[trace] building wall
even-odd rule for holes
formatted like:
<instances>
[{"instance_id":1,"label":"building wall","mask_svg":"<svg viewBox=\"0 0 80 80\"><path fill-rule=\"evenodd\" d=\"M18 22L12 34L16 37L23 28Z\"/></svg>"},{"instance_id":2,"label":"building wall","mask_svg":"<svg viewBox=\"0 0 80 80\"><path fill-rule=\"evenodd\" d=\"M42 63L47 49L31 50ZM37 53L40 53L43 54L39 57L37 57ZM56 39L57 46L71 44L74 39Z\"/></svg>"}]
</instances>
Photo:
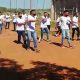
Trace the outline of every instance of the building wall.
<instances>
[{"instance_id":1,"label":"building wall","mask_svg":"<svg viewBox=\"0 0 80 80\"><path fill-rule=\"evenodd\" d=\"M80 12L80 0L52 0L53 2L54 7L56 12L56 16L57 15L64 11L65 10L69 10L71 12L69 13Z\"/></svg>"}]
</instances>

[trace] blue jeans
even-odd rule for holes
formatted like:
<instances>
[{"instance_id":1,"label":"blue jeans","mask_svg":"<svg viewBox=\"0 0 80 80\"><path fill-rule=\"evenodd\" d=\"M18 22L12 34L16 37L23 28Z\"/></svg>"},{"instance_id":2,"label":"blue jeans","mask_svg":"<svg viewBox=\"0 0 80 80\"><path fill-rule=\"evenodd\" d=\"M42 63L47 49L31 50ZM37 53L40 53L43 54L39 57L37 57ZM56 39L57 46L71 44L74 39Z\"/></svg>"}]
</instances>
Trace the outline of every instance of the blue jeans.
<instances>
[{"instance_id":1,"label":"blue jeans","mask_svg":"<svg viewBox=\"0 0 80 80\"><path fill-rule=\"evenodd\" d=\"M63 44L64 43L64 39L67 38L68 43L70 44L70 34L69 29L62 29L62 39L61 43Z\"/></svg>"},{"instance_id":2,"label":"blue jeans","mask_svg":"<svg viewBox=\"0 0 80 80\"><path fill-rule=\"evenodd\" d=\"M44 31L45 31L47 39L48 41L49 37L49 32L48 28L41 28L41 41L43 39L43 35Z\"/></svg>"},{"instance_id":3,"label":"blue jeans","mask_svg":"<svg viewBox=\"0 0 80 80\"><path fill-rule=\"evenodd\" d=\"M0 33L2 30L2 26L4 25L0 24Z\"/></svg>"},{"instance_id":4,"label":"blue jeans","mask_svg":"<svg viewBox=\"0 0 80 80\"><path fill-rule=\"evenodd\" d=\"M28 37L27 42L27 48L31 47L30 46L31 36L33 38L34 48L37 48L37 36L35 31L27 31L27 39Z\"/></svg>"}]
</instances>

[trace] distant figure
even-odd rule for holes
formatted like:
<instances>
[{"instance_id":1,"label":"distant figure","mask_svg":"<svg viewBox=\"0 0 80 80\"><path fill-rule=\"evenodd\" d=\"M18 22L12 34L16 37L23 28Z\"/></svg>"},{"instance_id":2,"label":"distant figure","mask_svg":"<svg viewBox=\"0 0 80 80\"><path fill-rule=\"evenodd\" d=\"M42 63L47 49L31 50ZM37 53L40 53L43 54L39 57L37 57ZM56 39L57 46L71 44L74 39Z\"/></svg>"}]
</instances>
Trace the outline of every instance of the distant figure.
<instances>
[{"instance_id":1,"label":"distant figure","mask_svg":"<svg viewBox=\"0 0 80 80\"><path fill-rule=\"evenodd\" d=\"M24 11L22 14L22 17L25 21L27 19L27 15Z\"/></svg>"},{"instance_id":2,"label":"distant figure","mask_svg":"<svg viewBox=\"0 0 80 80\"><path fill-rule=\"evenodd\" d=\"M60 35L61 35L61 25L60 18L62 15L61 13L60 15L57 19L56 23L56 27L55 28L57 31L55 35L56 37Z\"/></svg>"},{"instance_id":3,"label":"distant figure","mask_svg":"<svg viewBox=\"0 0 80 80\"><path fill-rule=\"evenodd\" d=\"M79 40L79 25L78 18L78 14L76 13L74 13L74 15L72 19L72 40L74 40L74 35L76 30L77 32L77 40Z\"/></svg>"},{"instance_id":4,"label":"distant figure","mask_svg":"<svg viewBox=\"0 0 80 80\"><path fill-rule=\"evenodd\" d=\"M0 11L0 35L2 32L2 28L3 24L2 13Z\"/></svg>"},{"instance_id":5,"label":"distant figure","mask_svg":"<svg viewBox=\"0 0 80 80\"><path fill-rule=\"evenodd\" d=\"M16 21L18 16L16 12L13 16L13 19L14 31L16 30Z\"/></svg>"},{"instance_id":6,"label":"distant figure","mask_svg":"<svg viewBox=\"0 0 80 80\"><path fill-rule=\"evenodd\" d=\"M51 21L50 14L48 14L47 19L47 26L50 32L51 25Z\"/></svg>"},{"instance_id":7,"label":"distant figure","mask_svg":"<svg viewBox=\"0 0 80 80\"><path fill-rule=\"evenodd\" d=\"M10 15L8 13L6 16L6 25L5 29L9 29L10 25L10 20L11 22Z\"/></svg>"}]
</instances>

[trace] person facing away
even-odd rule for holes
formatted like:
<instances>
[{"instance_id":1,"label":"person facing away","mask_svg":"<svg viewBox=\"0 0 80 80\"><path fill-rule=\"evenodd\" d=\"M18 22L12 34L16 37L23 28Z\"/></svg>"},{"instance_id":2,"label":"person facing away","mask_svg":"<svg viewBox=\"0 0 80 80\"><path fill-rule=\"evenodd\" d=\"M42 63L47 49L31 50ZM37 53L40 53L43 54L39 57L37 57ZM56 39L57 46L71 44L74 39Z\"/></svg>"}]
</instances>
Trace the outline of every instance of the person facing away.
<instances>
[{"instance_id":1,"label":"person facing away","mask_svg":"<svg viewBox=\"0 0 80 80\"><path fill-rule=\"evenodd\" d=\"M36 11L35 10L31 10L30 13L31 14L27 16L27 22L26 20L27 24L26 26L27 34L27 43L26 48L29 49L30 49L30 42L32 37L33 39L34 47L34 51L39 52L38 48L37 47L37 40L36 27Z\"/></svg>"},{"instance_id":2,"label":"person facing away","mask_svg":"<svg viewBox=\"0 0 80 80\"><path fill-rule=\"evenodd\" d=\"M40 43L43 39L43 37L44 31L46 33L47 41L51 41L49 39L49 31L47 25L47 21L48 13L46 12L45 11L43 16L41 16L41 27L40 25L41 29L41 36Z\"/></svg>"},{"instance_id":3,"label":"person facing away","mask_svg":"<svg viewBox=\"0 0 80 80\"><path fill-rule=\"evenodd\" d=\"M67 39L69 46L69 48L72 48L71 41L70 42L70 37L69 26L71 22L71 19L67 17L69 17L69 13L68 10L66 10L63 12L63 16L61 16L60 20L61 24L62 36L61 43L61 47L64 48L65 47L64 44L64 40Z\"/></svg>"},{"instance_id":4,"label":"person facing away","mask_svg":"<svg viewBox=\"0 0 80 80\"><path fill-rule=\"evenodd\" d=\"M77 32L77 40L79 40L79 24L78 20L79 22L78 17L78 13L74 13L74 15L72 19L72 40L74 40L74 35L76 30Z\"/></svg>"},{"instance_id":5,"label":"person facing away","mask_svg":"<svg viewBox=\"0 0 80 80\"><path fill-rule=\"evenodd\" d=\"M24 29L25 25L24 27L25 21L22 17L22 13L20 12L19 11L18 16L16 22L16 29L18 36L18 42L16 43L20 44L21 42L21 36L22 36L24 44L25 45L26 45L26 41L25 32L25 27Z\"/></svg>"}]
</instances>

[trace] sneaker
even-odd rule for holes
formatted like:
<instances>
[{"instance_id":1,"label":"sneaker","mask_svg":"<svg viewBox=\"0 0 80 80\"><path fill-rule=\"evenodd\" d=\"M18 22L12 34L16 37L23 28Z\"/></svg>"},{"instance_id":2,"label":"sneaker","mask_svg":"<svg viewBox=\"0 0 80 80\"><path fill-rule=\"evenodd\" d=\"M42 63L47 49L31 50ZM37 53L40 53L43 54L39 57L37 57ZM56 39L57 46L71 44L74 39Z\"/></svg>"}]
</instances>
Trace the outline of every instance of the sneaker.
<instances>
[{"instance_id":1,"label":"sneaker","mask_svg":"<svg viewBox=\"0 0 80 80\"><path fill-rule=\"evenodd\" d=\"M73 48L73 46L69 46L69 48Z\"/></svg>"},{"instance_id":2,"label":"sneaker","mask_svg":"<svg viewBox=\"0 0 80 80\"><path fill-rule=\"evenodd\" d=\"M33 50L36 51L38 54L40 51L40 50L36 48Z\"/></svg>"},{"instance_id":3,"label":"sneaker","mask_svg":"<svg viewBox=\"0 0 80 80\"><path fill-rule=\"evenodd\" d=\"M47 38L47 42L50 42L52 40L48 39Z\"/></svg>"},{"instance_id":4,"label":"sneaker","mask_svg":"<svg viewBox=\"0 0 80 80\"><path fill-rule=\"evenodd\" d=\"M77 39L78 42L80 39Z\"/></svg>"},{"instance_id":5,"label":"sneaker","mask_svg":"<svg viewBox=\"0 0 80 80\"><path fill-rule=\"evenodd\" d=\"M61 45L61 48L65 48L65 46L63 45Z\"/></svg>"},{"instance_id":6,"label":"sneaker","mask_svg":"<svg viewBox=\"0 0 80 80\"><path fill-rule=\"evenodd\" d=\"M38 42L40 43L43 39L40 39L40 37Z\"/></svg>"}]
</instances>

